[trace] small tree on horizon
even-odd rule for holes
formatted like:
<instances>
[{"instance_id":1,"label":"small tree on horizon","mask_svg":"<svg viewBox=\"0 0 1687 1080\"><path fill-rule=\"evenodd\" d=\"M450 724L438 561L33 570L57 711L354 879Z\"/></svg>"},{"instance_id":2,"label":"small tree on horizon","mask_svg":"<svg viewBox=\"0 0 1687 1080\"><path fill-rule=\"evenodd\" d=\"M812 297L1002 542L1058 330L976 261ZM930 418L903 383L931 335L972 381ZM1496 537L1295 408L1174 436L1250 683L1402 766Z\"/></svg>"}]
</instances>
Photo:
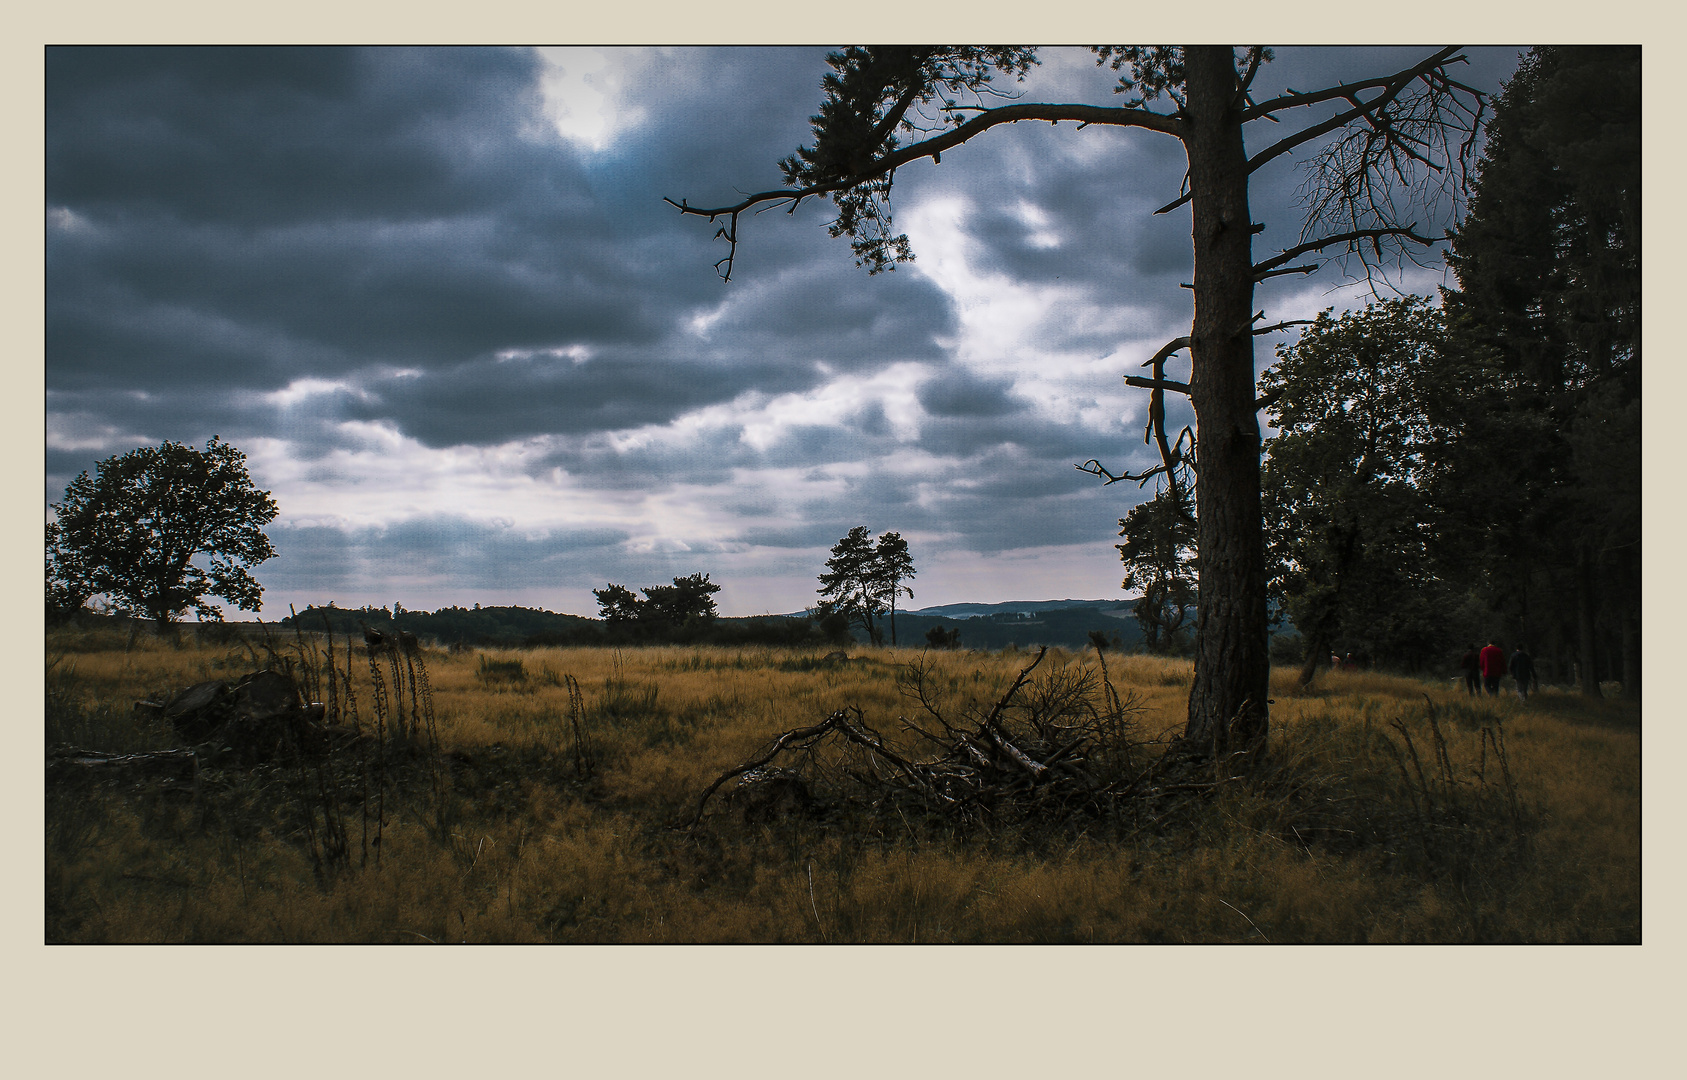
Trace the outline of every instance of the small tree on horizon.
<instances>
[{"instance_id":1,"label":"small tree on horizon","mask_svg":"<svg viewBox=\"0 0 1687 1080\"><path fill-rule=\"evenodd\" d=\"M710 582L708 573L695 573L683 578L674 577L671 585L646 587L640 590L646 594L645 615L650 622L676 628L714 621L719 616L712 596L721 590L721 586Z\"/></svg>"},{"instance_id":2,"label":"small tree on horizon","mask_svg":"<svg viewBox=\"0 0 1687 1080\"><path fill-rule=\"evenodd\" d=\"M246 611L260 610L263 588L246 569L274 557L275 551L263 529L279 512L268 491L257 490L249 478L243 453L214 435L202 450L175 442L141 448L97 462L93 478L83 471L67 488L63 502L51 504L56 519L47 531L48 601L79 607L96 594L106 594L117 605L146 614L163 630L191 607L202 621L221 621L221 608L204 599L215 595ZM208 556L204 567L191 561L200 556Z\"/></svg>"},{"instance_id":3,"label":"small tree on horizon","mask_svg":"<svg viewBox=\"0 0 1687 1080\"><path fill-rule=\"evenodd\" d=\"M668 631L710 623L719 616L712 596L721 590L721 585L711 583L709 573L695 573L683 578L675 577L670 585L657 585L640 589L646 596L642 599L625 586L612 583L592 592L599 602L601 620L615 626L637 626L647 630Z\"/></svg>"},{"instance_id":4,"label":"small tree on horizon","mask_svg":"<svg viewBox=\"0 0 1687 1080\"><path fill-rule=\"evenodd\" d=\"M916 572L906 541L899 532L889 531L880 535L875 542L866 526L856 526L832 548L827 571L819 576L821 601L817 609L822 616L833 613L841 614L864 629L872 643L881 644L883 637L882 627L875 619L888 612L892 645L896 644L895 613L898 596L913 597L913 590L901 583L914 577Z\"/></svg>"},{"instance_id":5,"label":"small tree on horizon","mask_svg":"<svg viewBox=\"0 0 1687 1080\"><path fill-rule=\"evenodd\" d=\"M856 526L832 548L826 572L819 576L821 587L817 591L822 598L819 607L822 613L837 612L862 626L873 643L877 644L881 636L873 618L885 610L875 577L876 554L868 527Z\"/></svg>"},{"instance_id":6,"label":"small tree on horizon","mask_svg":"<svg viewBox=\"0 0 1687 1080\"><path fill-rule=\"evenodd\" d=\"M593 595L598 601L601 619L608 623L625 625L638 622L644 602L631 590L619 584L608 583L604 589L593 589Z\"/></svg>"},{"instance_id":7,"label":"small tree on horizon","mask_svg":"<svg viewBox=\"0 0 1687 1080\"><path fill-rule=\"evenodd\" d=\"M913 597L912 589L901 584L905 580L913 578L916 572L906 540L897 532L886 532L878 537L874 552L873 583L879 597L888 606L892 646L897 644L895 617L898 595Z\"/></svg>"}]
</instances>

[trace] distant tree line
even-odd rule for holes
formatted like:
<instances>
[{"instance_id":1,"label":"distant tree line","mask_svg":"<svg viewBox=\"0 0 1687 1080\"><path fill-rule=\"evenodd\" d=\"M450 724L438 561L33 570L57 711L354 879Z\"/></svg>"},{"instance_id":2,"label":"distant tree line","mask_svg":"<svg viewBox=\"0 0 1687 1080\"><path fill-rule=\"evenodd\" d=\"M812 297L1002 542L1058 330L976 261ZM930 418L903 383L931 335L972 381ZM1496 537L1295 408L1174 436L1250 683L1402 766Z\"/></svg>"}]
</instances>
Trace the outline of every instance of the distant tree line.
<instances>
[{"instance_id":1,"label":"distant tree line","mask_svg":"<svg viewBox=\"0 0 1687 1080\"><path fill-rule=\"evenodd\" d=\"M591 618L517 606L444 607L432 612L407 610L400 604L351 608L313 605L279 621L284 626L318 632L330 626L336 634L360 635L363 628L405 630L440 644L486 647L605 646L673 643L727 645L831 645L848 638L828 635L815 619L805 616L785 617L719 618L712 614L708 617L660 623L648 615L643 622ZM707 581L706 575L692 575Z\"/></svg>"}]
</instances>

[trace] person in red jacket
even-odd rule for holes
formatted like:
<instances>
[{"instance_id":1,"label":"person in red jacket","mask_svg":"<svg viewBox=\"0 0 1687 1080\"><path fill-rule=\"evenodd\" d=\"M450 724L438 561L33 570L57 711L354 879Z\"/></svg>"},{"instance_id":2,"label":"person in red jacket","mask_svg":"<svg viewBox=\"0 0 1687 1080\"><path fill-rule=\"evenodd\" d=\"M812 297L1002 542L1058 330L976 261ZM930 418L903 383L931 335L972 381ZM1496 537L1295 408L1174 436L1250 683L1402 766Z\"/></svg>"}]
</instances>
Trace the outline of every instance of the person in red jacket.
<instances>
[{"instance_id":1,"label":"person in red jacket","mask_svg":"<svg viewBox=\"0 0 1687 1080\"><path fill-rule=\"evenodd\" d=\"M1505 651L1495 643L1491 642L1480 651L1479 659L1485 689L1488 696L1498 696L1500 683L1507 670L1507 661Z\"/></svg>"}]
</instances>

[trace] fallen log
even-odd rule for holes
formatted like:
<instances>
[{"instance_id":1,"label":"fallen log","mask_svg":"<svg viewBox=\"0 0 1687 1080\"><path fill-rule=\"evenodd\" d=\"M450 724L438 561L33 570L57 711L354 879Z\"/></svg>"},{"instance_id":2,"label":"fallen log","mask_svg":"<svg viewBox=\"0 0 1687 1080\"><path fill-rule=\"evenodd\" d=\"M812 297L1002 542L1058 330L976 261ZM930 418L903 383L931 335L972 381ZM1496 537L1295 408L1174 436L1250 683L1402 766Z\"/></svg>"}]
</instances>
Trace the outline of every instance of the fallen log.
<instances>
[{"instance_id":1,"label":"fallen log","mask_svg":"<svg viewBox=\"0 0 1687 1080\"><path fill-rule=\"evenodd\" d=\"M187 764L193 766L197 772L198 758L193 749L179 749L121 754L67 748L55 752L51 761L64 764L95 768L122 768L155 766L169 764Z\"/></svg>"},{"instance_id":2,"label":"fallen log","mask_svg":"<svg viewBox=\"0 0 1687 1080\"><path fill-rule=\"evenodd\" d=\"M174 774L182 781L190 780L195 801L200 797L201 773L199 756L192 748L118 754L63 747L48 758L46 770L48 777L68 781L72 777L92 777L106 775L141 775Z\"/></svg>"}]
</instances>

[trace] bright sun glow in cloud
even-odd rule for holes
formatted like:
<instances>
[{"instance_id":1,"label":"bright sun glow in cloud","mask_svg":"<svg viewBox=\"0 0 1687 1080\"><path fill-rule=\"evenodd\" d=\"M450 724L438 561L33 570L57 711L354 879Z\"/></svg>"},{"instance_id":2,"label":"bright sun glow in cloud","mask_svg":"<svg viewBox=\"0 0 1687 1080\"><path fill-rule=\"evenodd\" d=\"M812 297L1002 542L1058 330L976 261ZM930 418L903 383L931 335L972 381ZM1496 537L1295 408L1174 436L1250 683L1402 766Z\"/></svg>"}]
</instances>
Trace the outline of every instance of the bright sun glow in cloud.
<instances>
[{"instance_id":1,"label":"bright sun glow in cloud","mask_svg":"<svg viewBox=\"0 0 1687 1080\"><path fill-rule=\"evenodd\" d=\"M567 47L543 47L536 50L547 66L539 82L546 115L565 138L596 153L607 149L619 132L643 122L647 112L633 102L633 91L637 89L636 73L650 49Z\"/></svg>"}]
</instances>

